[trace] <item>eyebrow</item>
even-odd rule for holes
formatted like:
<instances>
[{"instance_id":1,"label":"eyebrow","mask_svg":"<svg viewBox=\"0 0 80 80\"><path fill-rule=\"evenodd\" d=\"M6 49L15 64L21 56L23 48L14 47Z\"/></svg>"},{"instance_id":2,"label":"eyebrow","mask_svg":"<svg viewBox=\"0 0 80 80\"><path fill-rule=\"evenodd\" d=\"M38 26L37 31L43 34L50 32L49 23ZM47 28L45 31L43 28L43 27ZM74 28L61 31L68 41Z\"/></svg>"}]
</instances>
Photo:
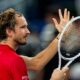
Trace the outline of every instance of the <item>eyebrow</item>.
<instances>
[{"instance_id":1,"label":"eyebrow","mask_svg":"<svg viewBox=\"0 0 80 80\"><path fill-rule=\"evenodd\" d=\"M19 26L22 27L27 27L27 25L21 25L23 26Z\"/></svg>"}]
</instances>

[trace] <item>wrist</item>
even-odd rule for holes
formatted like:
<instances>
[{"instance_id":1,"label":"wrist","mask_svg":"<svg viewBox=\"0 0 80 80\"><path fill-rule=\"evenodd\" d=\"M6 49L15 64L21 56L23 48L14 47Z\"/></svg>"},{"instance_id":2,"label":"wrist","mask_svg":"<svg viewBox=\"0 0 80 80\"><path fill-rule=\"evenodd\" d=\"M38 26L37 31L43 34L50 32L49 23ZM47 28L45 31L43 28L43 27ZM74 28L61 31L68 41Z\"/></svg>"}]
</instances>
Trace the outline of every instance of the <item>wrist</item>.
<instances>
[{"instance_id":1,"label":"wrist","mask_svg":"<svg viewBox=\"0 0 80 80\"><path fill-rule=\"evenodd\" d=\"M60 37L60 35L62 33L59 33L56 38L58 41Z\"/></svg>"}]
</instances>

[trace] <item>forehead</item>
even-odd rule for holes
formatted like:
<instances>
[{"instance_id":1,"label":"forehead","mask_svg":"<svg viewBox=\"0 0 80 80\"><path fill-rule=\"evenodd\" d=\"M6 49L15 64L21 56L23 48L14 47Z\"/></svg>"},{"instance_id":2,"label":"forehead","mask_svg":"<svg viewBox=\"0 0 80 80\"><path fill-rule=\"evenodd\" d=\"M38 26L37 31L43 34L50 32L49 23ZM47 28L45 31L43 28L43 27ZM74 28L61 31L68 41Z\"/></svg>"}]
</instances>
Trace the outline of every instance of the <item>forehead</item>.
<instances>
[{"instance_id":1,"label":"forehead","mask_svg":"<svg viewBox=\"0 0 80 80\"><path fill-rule=\"evenodd\" d=\"M16 14L15 18L16 20L16 25L28 25L28 24L24 16L21 16Z\"/></svg>"}]
</instances>

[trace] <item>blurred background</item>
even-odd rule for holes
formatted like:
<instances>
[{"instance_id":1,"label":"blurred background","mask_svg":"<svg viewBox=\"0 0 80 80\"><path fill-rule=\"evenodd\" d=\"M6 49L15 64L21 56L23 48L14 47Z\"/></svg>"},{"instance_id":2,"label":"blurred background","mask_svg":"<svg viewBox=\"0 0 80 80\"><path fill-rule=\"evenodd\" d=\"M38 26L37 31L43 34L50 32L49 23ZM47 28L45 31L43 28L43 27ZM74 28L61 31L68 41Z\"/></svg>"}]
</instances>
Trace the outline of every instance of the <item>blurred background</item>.
<instances>
[{"instance_id":1,"label":"blurred background","mask_svg":"<svg viewBox=\"0 0 80 80\"><path fill-rule=\"evenodd\" d=\"M17 51L18 54L22 54L28 56L33 56L35 55L46 47L48 46L48 45L55 37L58 33L52 20L52 17L54 17L58 19L59 22L58 11L58 9L61 8L62 10L63 11L66 7L69 11L70 9L71 15L78 16L80 15L80 0L0 0L0 12L6 9L6 8L10 8L10 7L14 8L19 11L23 13L26 18L27 21L29 26L28 27L31 32L31 34L28 40L28 44L24 45L25 46L20 46ZM30 80L49 80L52 72L56 67L57 69L58 63L58 55L55 55L55 56L45 67L42 71L34 73L35 72L29 71ZM80 80L80 76L76 76L76 74L80 74L80 63L75 64L76 60L71 66L70 75L69 79L72 80L77 80L79 79ZM78 61L79 63L79 58ZM63 62L65 63L64 60ZM75 71L76 69L76 73ZM77 77L78 79L76 79ZM75 74L72 74L73 73Z\"/></svg>"}]
</instances>

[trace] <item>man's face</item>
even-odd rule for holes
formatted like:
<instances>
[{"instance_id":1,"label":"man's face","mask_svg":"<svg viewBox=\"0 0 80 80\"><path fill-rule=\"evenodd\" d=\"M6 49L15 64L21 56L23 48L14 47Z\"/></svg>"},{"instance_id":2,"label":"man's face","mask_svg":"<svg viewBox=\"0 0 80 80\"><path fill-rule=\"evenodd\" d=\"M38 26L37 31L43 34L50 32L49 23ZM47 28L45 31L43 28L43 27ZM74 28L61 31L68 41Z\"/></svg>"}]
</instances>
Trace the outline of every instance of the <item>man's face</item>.
<instances>
[{"instance_id":1,"label":"man's face","mask_svg":"<svg viewBox=\"0 0 80 80\"><path fill-rule=\"evenodd\" d=\"M24 17L25 16L20 16L16 15L16 23L15 28L13 34L13 39L16 43L20 45L25 44L26 44L28 36L29 36L30 32L27 27L28 25Z\"/></svg>"}]
</instances>

